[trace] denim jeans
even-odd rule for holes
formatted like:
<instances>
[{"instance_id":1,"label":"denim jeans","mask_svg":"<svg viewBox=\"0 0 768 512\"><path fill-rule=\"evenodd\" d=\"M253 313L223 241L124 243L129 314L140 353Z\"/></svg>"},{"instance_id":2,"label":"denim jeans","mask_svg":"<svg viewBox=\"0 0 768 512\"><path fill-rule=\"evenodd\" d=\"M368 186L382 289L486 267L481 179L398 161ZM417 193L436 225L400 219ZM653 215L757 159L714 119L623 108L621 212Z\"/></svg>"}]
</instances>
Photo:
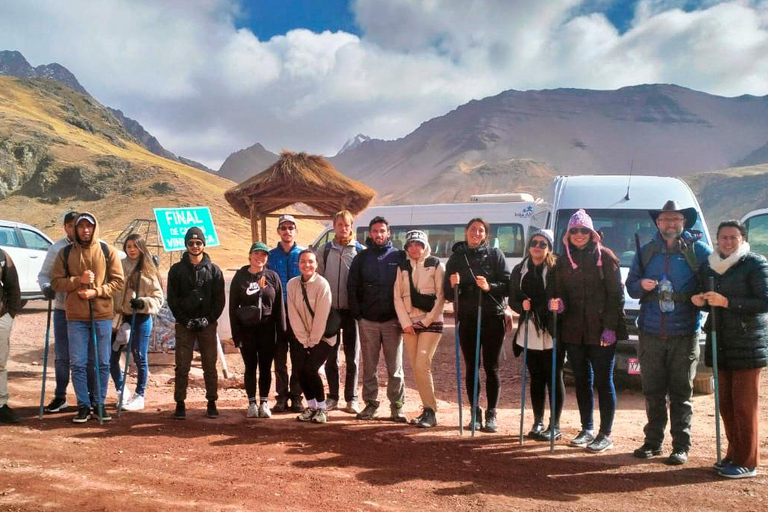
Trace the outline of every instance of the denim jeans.
<instances>
[{"instance_id":1,"label":"denim jeans","mask_svg":"<svg viewBox=\"0 0 768 512\"><path fill-rule=\"evenodd\" d=\"M136 395L144 396L149 371L148 358L148 353L149 341L153 325L151 315L143 314L136 314L134 329L135 333L131 333L131 356L133 361L137 368L137 383L135 391ZM120 364L121 355L124 350L124 346L120 346L117 351L112 350L110 361L110 371L118 393L121 389L123 385L123 372L124 368ZM125 319L131 318L126 315Z\"/></svg>"},{"instance_id":2,"label":"denim jeans","mask_svg":"<svg viewBox=\"0 0 768 512\"><path fill-rule=\"evenodd\" d=\"M358 368L360 352L360 346L358 334L357 322L348 310L338 310L342 320L342 332L338 335L332 352L326 361L325 370L329 390L328 397L339 401L340 376L339 371L339 350L342 345L345 357L346 369L344 383L344 397L346 401L357 400L358 392Z\"/></svg>"},{"instance_id":3,"label":"denim jeans","mask_svg":"<svg viewBox=\"0 0 768 512\"><path fill-rule=\"evenodd\" d=\"M565 343L568 358L572 366L576 383L576 392L581 421L581 428L585 430L594 430L593 414L594 404L593 388L597 389L599 401L600 417L600 433L610 437L616 408L616 395L613 378L615 360L616 344L606 347L595 345Z\"/></svg>"},{"instance_id":4,"label":"denim jeans","mask_svg":"<svg viewBox=\"0 0 768 512\"><path fill-rule=\"evenodd\" d=\"M70 364L72 375L72 380L77 398L78 406L92 406L91 400L89 396L88 375L87 368L89 360L89 351L93 354L93 335L91 329L91 321L67 321L69 346ZM109 380L112 323L111 319L94 321L97 341L99 370L98 375L101 393L97 400L101 405L105 402Z\"/></svg>"},{"instance_id":5,"label":"denim jeans","mask_svg":"<svg viewBox=\"0 0 768 512\"><path fill-rule=\"evenodd\" d=\"M53 314L54 348L54 367L56 386L54 396L65 400L70 379L70 371L69 348L66 314L65 310L54 309Z\"/></svg>"}]
</instances>

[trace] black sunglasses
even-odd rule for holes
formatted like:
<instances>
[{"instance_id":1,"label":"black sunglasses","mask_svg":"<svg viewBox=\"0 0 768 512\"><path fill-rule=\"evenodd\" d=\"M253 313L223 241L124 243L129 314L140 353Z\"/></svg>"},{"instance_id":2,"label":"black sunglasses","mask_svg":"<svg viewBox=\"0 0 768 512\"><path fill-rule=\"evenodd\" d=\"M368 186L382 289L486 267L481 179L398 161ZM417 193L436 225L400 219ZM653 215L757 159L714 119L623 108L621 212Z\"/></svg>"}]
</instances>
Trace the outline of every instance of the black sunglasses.
<instances>
[{"instance_id":1,"label":"black sunglasses","mask_svg":"<svg viewBox=\"0 0 768 512\"><path fill-rule=\"evenodd\" d=\"M579 228L573 228L569 229L569 234L573 235L578 234L586 235L591 233L591 230L588 228L583 227Z\"/></svg>"},{"instance_id":2,"label":"black sunglasses","mask_svg":"<svg viewBox=\"0 0 768 512\"><path fill-rule=\"evenodd\" d=\"M549 245L547 241L533 241L529 244L531 248L539 248L544 249L548 247Z\"/></svg>"},{"instance_id":3,"label":"black sunglasses","mask_svg":"<svg viewBox=\"0 0 768 512\"><path fill-rule=\"evenodd\" d=\"M198 241L192 240L187 243L187 246L191 247L196 246L202 246L203 244L203 242L202 241Z\"/></svg>"}]
</instances>

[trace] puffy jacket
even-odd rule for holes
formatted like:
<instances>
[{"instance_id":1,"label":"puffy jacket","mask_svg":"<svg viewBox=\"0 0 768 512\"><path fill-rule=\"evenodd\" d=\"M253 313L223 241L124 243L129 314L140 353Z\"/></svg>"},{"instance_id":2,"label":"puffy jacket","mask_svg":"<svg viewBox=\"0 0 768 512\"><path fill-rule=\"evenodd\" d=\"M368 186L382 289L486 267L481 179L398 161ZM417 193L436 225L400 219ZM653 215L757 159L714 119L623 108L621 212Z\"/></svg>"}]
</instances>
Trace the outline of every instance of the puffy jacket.
<instances>
[{"instance_id":1,"label":"puffy jacket","mask_svg":"<svg viewBox=\"0 0 768 512\"><path fill-rule=\"evenodd\" d=\"M139 314L147 314L152 315L157 313L163 305L164 299L162 288L157 273L150 277L144 274L141 275L141 281L139 285L139 289L138 298L142 299L144 303L142 308L135 311ZM114 300L115 312L125 315L131 315L134 311L130 305L130 301L137 295L133 285L134 279L132 276L136 268L138 260L131 260L127 257L121 261L125 278L125 286L115 294Z\"/></svg>"},{"instance_id":2,"label":"puffy jacket","mask_svg":"<svg viewBox=\"0 0 768 512\"><path fill-rule=\"evenodd\" d=\"M768 262L763 256L749 252L722 275L717 274L706 264L699 270L704 284L709 277L714 277L715 291L725 296L728 300L728 308L715 307L717 328L718 368L726 370L733 370L759 368L768 366ZM707 339L705 358L706 365L712 367L711 326L712 319L710 314L706 323Z\"/></svg>"},{"instance_id":3,"label":"puffy jacket","mask_svg":"<svg viewBox=\"0 0 768 512\"><path fill-rule=\"evenodd\" d=\"M398 269L397 275L394 286L394 303L400 325L404 328L420 321L427 327L434 322L443 322L443 312L444 302L443 285L445 270L442 264L435 258L436 266L425 266L425 260L429 257L432 251L428 243L426 249L418 261L409 258L405 250L401 257L404 262L407 258L410 263L412 279L416 290L423 294L436 296L435 305L431 311L423 311L413 306L411 302L411 295L409 275L408 270L402 268Z\"/></svg>"},{"instance_id":4,"label":"puffy jacket","mask_svg":"<svg viewBox=\"0 0 768 512\"><path fill-rule=\"evenodd\" d=\"M349 273L347 285L349 310L355 319L363 318L370 321L383 322L396 318L396 313L394 305L394 284L401 259L401 252L392 246L391 241L387 241L386 245L378 246L372 244L356 256L352 262Z\"/></svg>"},{"instance_id":5,"label":"puffy jacket","mask_svg":"<svg viewBox=\"0 0 768 512\"><path fill-rule=\"evenodd\" d=\"M584 248L578 249L571 245L570 249L572 259L577 265L576 270L572 266L566 254L557 258L554 295L564 302L564 311L559 317L562 328L558 334L564 343L595 345L599 345L603 329L616 330L617 339L627 339L623 315L623 288L617 259L611 250L602 247L602 268L597 266L597 250L594 242L589 242Z\"/></svg>"},{"instance_id":6,"label":"puffy jacket","mask_svg":"<svg viewBox=\"0 0 768 512\"><path fill-rule=\"evenodd\" d=\"M317 254L318 260L318 273L324 277L330 285L333 298L333 307L337 309L348 309L348 300L347 285L348 277L352 261L358 253L365 248L353 238L345 247L338 246L335 240L329 242L319 250ZM328 256L327 261L325 259L326 252Z\"/></svg>"},{"instance_id":7,"label":"puffy jacket","mask_svg":"<svg viewBox=\"0 0 768 512\"><path fill-rule=\"evenodd\" d=\"M444 281L444 294L447 301L455 302L454 292L450 283L450 276L457 272L460 276L458 307L460 317L477 315L479 291L475 281L475 276L485 276L490 286L490 290L482 293L482 316L503 316L510 274L503 254L499 249L483 244L476 248L470 248L464 240L453 245L451 256L446 265Z\"/></svg>"},{"instance_id":8,"label":"puffy jacket","mask_svg":"<svg viewBox=\"0 0 768 512\"><path fill-rule=\"evenodd\" d=\"M699 331L701 327L699 310L690 302L690 296L700 291L700 284L696 273L686 259L679 244L670 250L658 232L653 240L641 248L640 253L635 255L626 282L628 296L641 300L641 304L638 325L640 330L659 336L689 335ZM658 295L655 291L647 292L640 285L640 280L645 278L659 281L664 273L671 282L674 292L678 293L680 300L675 302L675 311L662 314L658 301ZM712 249L701 241L696 241L693 246L698 269L704 264ZM640 256L648 250L651 244L655 244L652 256L645 267L644 272L640 271Z\"/></svg>"},{"instance_id":9,"label":"puffy jacket","mask_svg":"<svg viewBox=\"0 0 768 512\"><path fill-rule=\"evenodd\" d=\"M210 324L218 320L225 307L225 285L223 275L218 266L212 263L207 253L203 252L201 264L193 265L189 258L189 253L185 251L182 256L181 261L174 264L169 271L168 278L168 304L178 324L186 325L190 319L205 317Z\"/></svg>"},{"instance_id":10,"label":"puffy jacket","mask_svg":"<svg viewBox=\"0 0 768 512\"><path fill-rule=\"evenodd\" d=\"M233 339L237 344L241 344L248 339L247 330L253 328L241 324L236 314L237 309L246 306L258 306L259 294L262 302L262 322L270 321L274 323L276 327L275 334L277 338L286 332L286 313L284 303L281 299L282 295L282 285L279 277L276 272L265 268L261 273L253 274L249 272L249 265L245 265L236 272L230 284L229 309L229 316ZM264 286L257 284L264 277Z\"/></svg>"},{"instance_id":11,"label":"puffy jacket","mask_svg":"<svg viewBox=\"0 0 768 512\"><path fill-rule=\"evenodd\" d=\"M5 257L5 261L0 271L2 275L0 279L0 316L4 316L8 312L13 319L21 309L21 295L17 269L9 254L0 248L0 252L4 253Z\"/></svg>"},{"instance_id":12,"label":"puffy jacket","mask_svg":"<svg viewBox=\"0 0 768 512\"><path fill-rule=\"evenodd\" d=\"M292 278L301 275L298 264L299 260L299 254L304 248L299 246L295 242L289 252L284 251L280 242L274 249L270 250L267 264L267 268L277 273L280 278L283 291L283 300L287 303L287 283Z\"/></svg>"}]
</instances>

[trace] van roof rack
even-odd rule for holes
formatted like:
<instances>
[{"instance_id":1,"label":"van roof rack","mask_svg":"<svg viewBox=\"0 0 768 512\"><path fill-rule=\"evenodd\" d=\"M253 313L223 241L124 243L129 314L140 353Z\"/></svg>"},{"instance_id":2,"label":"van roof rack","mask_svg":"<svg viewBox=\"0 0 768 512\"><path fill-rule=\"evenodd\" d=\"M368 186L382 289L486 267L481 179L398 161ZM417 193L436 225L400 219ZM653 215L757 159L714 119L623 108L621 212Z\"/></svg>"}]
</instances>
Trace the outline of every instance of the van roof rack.
<instances>
[{"instance_id":1,"label":"van roof rack","mask_svg":"<svg viewBox=\"0 0 768 512\"><path fill-rule=\"evenodd\" d=\"M469 200L471 202L492 202L497 203L502 202L534 202L534 197L528 193L496 193L494 194L482 194L472 195Z\"/></svg>"}]
</instances>

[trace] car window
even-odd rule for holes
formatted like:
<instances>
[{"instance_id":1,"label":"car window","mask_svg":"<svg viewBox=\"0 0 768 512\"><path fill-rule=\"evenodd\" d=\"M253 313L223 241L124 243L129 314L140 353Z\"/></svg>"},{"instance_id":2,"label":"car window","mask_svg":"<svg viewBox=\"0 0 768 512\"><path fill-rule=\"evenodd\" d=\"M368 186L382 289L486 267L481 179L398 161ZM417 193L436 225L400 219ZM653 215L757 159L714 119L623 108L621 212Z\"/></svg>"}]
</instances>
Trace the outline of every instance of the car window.
<instances>
[{"instance_id":1,"label":"car window","mask_svg":"<svg viewBox=\"0 0 768 512\"><path fill-rule=\"evenodd\" d=\"M768 257L768 214L763 214L751 218L746 221L746 225L748 232L748 240L752 251L753 251Z\"/></svg>"},{"instance_id":2,"label":"car window","mask_svg":"<svg viewBox=\"0 0 768 512\"><path fill-rule=\"evenodd\" d=\"M4 226L0 226L0 246L13 247L20 247L20 243L16 234L15 228L11 227Z\"/></svg>"},{"instance_id":3,"label":"car window","mask_svg":"<svg viewBox=\"0 0 768 512\"><path fill-rule=\"evenodd\" d=\"M24 242L27 248L32 249L38 250L47 251L51 243L46 239L38 233L27 229L22 228L21 231Z\"/></svg>"}]
</instances>

